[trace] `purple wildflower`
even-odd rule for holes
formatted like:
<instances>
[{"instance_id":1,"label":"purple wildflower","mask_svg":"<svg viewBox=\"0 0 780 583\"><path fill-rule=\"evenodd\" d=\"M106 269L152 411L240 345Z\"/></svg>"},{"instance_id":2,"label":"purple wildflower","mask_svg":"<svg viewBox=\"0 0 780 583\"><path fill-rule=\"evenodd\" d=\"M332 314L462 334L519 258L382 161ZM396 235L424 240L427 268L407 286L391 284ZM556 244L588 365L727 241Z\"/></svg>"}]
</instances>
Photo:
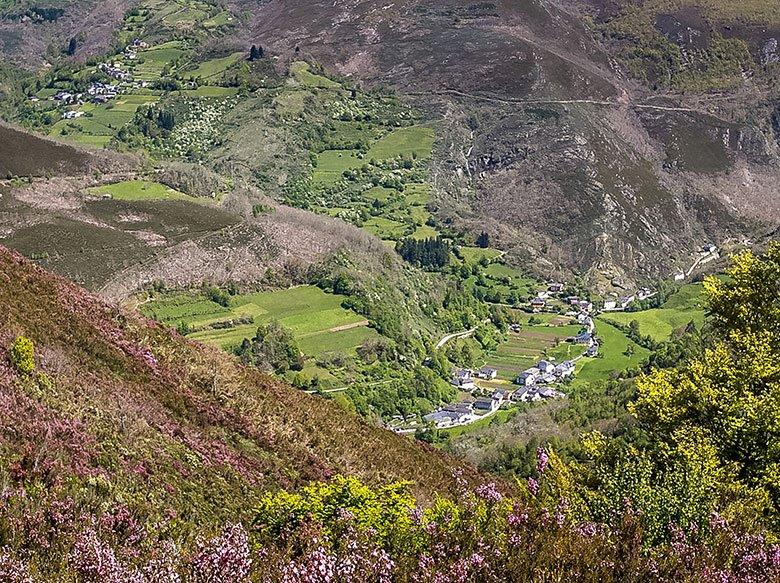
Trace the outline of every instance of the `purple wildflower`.
<instances>
[{"instance_id":1,"label":"purple wildflower","mask_svg":"<svg viewBox=\"0 0 780 583\"><path fill-rule=\"evenodd\" d=\"M198 546L198 550L191 561L191 576L190 580L196 583L210 583L218 581L222 583L238 583L247 580L252 565L247 534L242 526L235 524L229 524L218 537L212 539L205 543L201 542Z\"/></svg>"}]
</instances>

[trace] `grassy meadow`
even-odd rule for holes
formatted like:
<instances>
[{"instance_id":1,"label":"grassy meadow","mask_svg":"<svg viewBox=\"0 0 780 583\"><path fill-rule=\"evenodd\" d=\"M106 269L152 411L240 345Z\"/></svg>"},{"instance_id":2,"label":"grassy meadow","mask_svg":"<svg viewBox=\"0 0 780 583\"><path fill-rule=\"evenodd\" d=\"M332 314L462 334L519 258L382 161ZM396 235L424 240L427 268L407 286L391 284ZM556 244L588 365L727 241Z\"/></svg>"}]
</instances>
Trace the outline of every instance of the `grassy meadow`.
<instances>
[{"instance_id":1,"label":"grassy meadow","mask_svg":"<svg viewBox=\"0 0 780 583\"><path fill-rule=\"evenodd\" d=\"M686 325L692 321L699 327L703 324L705 318L703 286L697 283L685 285L659 308L635 312L614 312L602 314L599 318L605 322L611 322L627 326L631 321L636 320L639 324L640 334L648 335L657 341L668 340L674 331Z\"/></svg>"},{"instance_id":2,"label":"grassy meadow","mask_svg":"<svg viewBox=\"0 0 780 583\"><path fill-rule=\"evenodd\" d=\"M328 294L313 286L302 286L285 290L250 293L232 296L227 307L215 303L199 292L182 292L167 294L142 305L141 309L144 314L171 326L186 324L191 331L188 337L218 346L226 350L231 350L240 344L243 339L254 336L258 324L275 320L291 330L306 356L314 356L327 352L353 353L355 348L368 338L376 337L377 333L369 327L363 317L341 306L342 298L336 295Z\"/></svg>"}]
</instances>

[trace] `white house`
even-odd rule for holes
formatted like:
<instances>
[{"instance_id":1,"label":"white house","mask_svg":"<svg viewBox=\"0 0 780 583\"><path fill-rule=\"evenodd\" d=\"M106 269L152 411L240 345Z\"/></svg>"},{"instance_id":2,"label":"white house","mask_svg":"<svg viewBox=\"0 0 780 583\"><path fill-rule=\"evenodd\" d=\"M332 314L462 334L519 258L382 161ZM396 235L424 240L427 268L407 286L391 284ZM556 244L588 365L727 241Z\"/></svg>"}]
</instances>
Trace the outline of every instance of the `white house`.
<instances>
[{"instance_id":1,"label":"white house","mask_svg":"<svg viewBox=\"0 0 780 583\"><path fill-rule=\"evenodd\" d=\"M484 366L477 371L477 377L483 379L488 380L492 380L496 378L498 373L498 369L488 366Z\"/></svg>"},{"instance_id":2,"label":"white house","mask_svg":"<svg viewBox=\"0 0 780 583\"><path fill-rule=\"evenodd\" d=\"M544 374L550 373L554 371L555 365L551 362L544 360L542 360L536 364L536 368Z\"/></svg>"},{"instance_id":3,"label":"white house","mask_svg":"<svg viewBox=\"0 0 780 583\"><path fill-rule=\"evenodd\" d=\"M604 309L607 310L614 310L617 306L617 301L612 299L610 299L604 301Z\"/></svg>"},{"instance_id":4,"label":"white house","mask_svg":"<svg viewBox=\"0 0 780 583\"><path fill-rule=\"evenodd\" d=\"M453 378L451 384L463 390L473 390L475 387L471 371L467 369L456 370L453 374Z\"/></svg>"},{"instance_id":5,"label":"white house","mask_svg":"<svg viewBox=\"0 0 780 583\"><path fill-rule=\"evenodd\" d=\"M571 361L564 361L564 362L556 366L554 372L555 375L560 378L564 378L570 376L574 373L575 367L574 363Z\"/></svg>"},{"instance_id":6,"label":"white house","mask_svg":"<svg viewBox=\"0 0 780 583\"><path fill-rule=\"evenodd\" d=\"M540 374L540 370L537 368L529 368L519 374L515 382L519 385L524 386L529 386L533 385Z\"/></svg>"}]
</instances>

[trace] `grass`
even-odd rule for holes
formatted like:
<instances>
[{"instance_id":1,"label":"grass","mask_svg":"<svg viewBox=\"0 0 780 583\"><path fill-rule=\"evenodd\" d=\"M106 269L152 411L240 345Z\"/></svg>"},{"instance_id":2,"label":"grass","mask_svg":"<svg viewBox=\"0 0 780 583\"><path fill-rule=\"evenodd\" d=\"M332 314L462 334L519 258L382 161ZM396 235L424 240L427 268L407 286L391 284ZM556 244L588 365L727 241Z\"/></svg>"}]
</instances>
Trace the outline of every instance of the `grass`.
<instances>
[{"instance_id":1,"label":"grass","mask_svg":"<svg viewBox=\"0 0 780 583\"><path fill-rule=\"evenodd\" d=\"M465 263L470 264L476 263L482 260L482 258L486 258L488 261L492 261L502 256L502 251L496 250L496 249L462 246L459 249Z\"/></svg>"},{"instance_id":2,"label":"grass","mask_svg":"<svg viewBox=\"0 0 780 583\"><path fill-rule=\"evenodd\" d=\"M649 351L629 340L620 330L605 322L598 322L596 330L597 337L601 340L599 356L595 358L584 358L578 361L575 383L607 379L617 372L640 365L649 356ZM633 355L629 356L624 353L629 346L633 347Z\"/></svg>"},{"instance_id":3,"label":"grass","mask_svg":"<svg viewBox=\"0 0 780 583\"><path fill-rule=\"evenodd\" d=\"M211 86L207 85L203 86L200 86L196 89L185 90L180 93L188 97L230 97L236 95L238 92L238 88L232 87Z\"/></svg>"},{"instance_id":4,"label":"grass","mask_svg":"<svg viewBox=\"0 0 780 583\"><path fill-rule=\"evenodd\" d=\"M246 294L233 297L229 306L224 307L209 300L200 293L178 293L170 294L142 306L142 312L171 326L185 323L195 330L190 338L217 345L226 350L234 349L244 338L253 337L259 323L276 320L292 331L302 350L308 357L328 352L352 353L367 338L377 337L377 333L368 327L363 317L341 306L342 296L327 294L314 286L302 286L285 290ZM253 323L239 324L223 329L209 328L215 323L248 318L253 318Z\"/></svg>"},{"instance_id":5,"label":"grass","mask_svg":"<svg viewBox=\"0 0 780 583\"><path fill-rule=\"evenodd\" d=\"M361 153L357 150L327 150L317 155L317 166L312 177L315 183L328 183L337 181L341 178L344 171L359 166L367 162L357 156Z\"/></svg>"},{"instance_id":6,"label":"grass","mask_svg":"<svg viewBox=\"0 0 780 583\"><path fill-rule=\"evenodd\" d=\"M652 336L653 340L660 341L668 340L674 331L686 325L692 321L700 328L705 318L703 290L702 284L689 284L673 295L659 308L636 312L619 312L607 313L600 316L600 320L626 325L635 319L639 324L640 334Z\"/></svg>"},{"instance_id":7,"label":"grass","mask_svg":"<svg viewBox=\"0 0 780 583\"><path fill-rule=\"evenodd\" d=\"M302 61L296 61L291 64L290 71L297 82L307 87L330 89L337 89L341 87L339 83L320 75L311 72L309 64Z\"/></svg>"},{"instance_id":8,"label":"grass","mask_svg":"<svg viewBox=\"0 0 780 583\"><path fill-rule=\"evenodd\" d=\"M495 413L488 415L484 418L469 424L450 428L445 428L439 429L439 432L444 432L452 438L458 437L464 434L481 428L485 428L493 423L500 424L506 423L516 412L517 407L515 406L509 409L500 409Z\"/></svg>"},{"instance_id":9,"label":"grass","mask_svg":"<svg viewBox=\"0 0 780 583\"><path fill-rule=\"evenodd\" d=\"M374 235L382 239L396 240L405 236L407 232L407 225L394 220L382 217L373 217L364 223L363 228Z\"/></svg>"},{"instance_id":10,"label":"grass","mask_svg":"<svg viewBox=\"0 0 780 583\"><path fill-rule=\"evenodd\" d=\"M245 53L239 52L235 52L227 56L220 58L213 59L200 63L196 70L184 72L184 77L192 79L209 79L223 73L242 59Z\"/></svg>"},{"instance_id":11,"label":"grass","mask_svg":"<svg viewBox=\"0 0 780 583\"><path fill-rule=\"evenodd\" d=\"M402 156L415 156L421 159L430 157L435 137L435 132L433 128L428 126L412 126L410 127L397 129L378 140L370 149L366 158L380 160Z\"/></svg>"},{"instance_id":12,"label":"grass","mask_svg":"<svg viewBox=\"0 0 780 583\"><path fill-rule=\"evenodd\" d=\"M157 182L142 180L132 180L89 188L88 192L95 195L109 194L114 200L135 201L164 200L185 200L194 202L198 200Z\"/></svg>"}]
</instances>

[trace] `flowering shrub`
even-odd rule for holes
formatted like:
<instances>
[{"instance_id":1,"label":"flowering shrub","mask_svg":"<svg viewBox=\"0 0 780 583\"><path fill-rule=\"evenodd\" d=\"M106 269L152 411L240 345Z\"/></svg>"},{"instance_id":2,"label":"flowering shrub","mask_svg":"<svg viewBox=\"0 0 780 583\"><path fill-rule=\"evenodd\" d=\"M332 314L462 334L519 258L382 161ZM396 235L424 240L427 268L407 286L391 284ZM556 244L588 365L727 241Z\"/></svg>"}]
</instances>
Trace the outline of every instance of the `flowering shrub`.
<instances>
[{"instance_id":1,"label":"flowering shrub","mask_svg":"<svg viewBox=\"0 0 780 583\"><path fill-rule=\"evenodd\" d=\"M14 558L8 548L0 548L0 581L7 583L33 583L27 565L23 562Z\"/></svg>"},{"instance_id":2,"label":"flowering shrub","mask_svg":"<svg viewBox=\"0 0 780 583\"><path fill-rule=\"evenodd\" d=\"M34 343L28 338L20 336L15 339L10 348L10 359L12 364L19 373L26 375L32 373L35 368L34 355Z\"/></svg>"},{"instance_id":3,"label":"flowering shrub","mask_svg":"<svg viewBox=\"0 0 780 583\"><path fill-rule=\"evenodd\" d=\"M229 524L221 535L208 541L199 543L197 551L191 561L189 582L197 583L239 583L246 580L251 569L252 563L250 556L247 533L239 524Z\"/></svg>"}]
</instances>

